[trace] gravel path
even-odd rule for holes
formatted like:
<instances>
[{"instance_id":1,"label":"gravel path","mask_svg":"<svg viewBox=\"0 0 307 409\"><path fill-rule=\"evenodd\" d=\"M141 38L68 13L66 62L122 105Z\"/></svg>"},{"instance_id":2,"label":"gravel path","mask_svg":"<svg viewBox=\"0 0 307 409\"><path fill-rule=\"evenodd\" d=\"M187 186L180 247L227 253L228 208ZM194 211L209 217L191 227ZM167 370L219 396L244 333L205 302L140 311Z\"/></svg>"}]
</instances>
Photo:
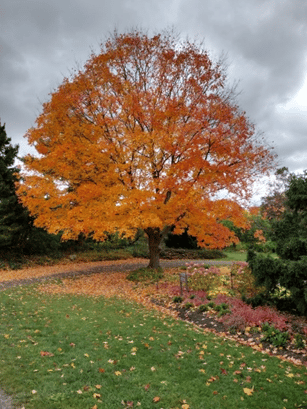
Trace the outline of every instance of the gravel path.
<instances>
[{"instance_id":1,"label":"gravel path","mask_svg":"<svg viewBox=\"0 0 307 409\"><path fill-rule=\"evenodd\" d=\"M4 392L0 390L0 409L14 409L14 408L11 397L10 397L4 393Z\"/></svg>"},{"instance_id":2,"label":"gravel path","mask_svg":"<svg viewBox=\"0 0 307 409\"><path fill-rule=\"evenodd\" d=\"M102 261L101 265L97 265L94 267L84 268L84 267L79 270L59 272L57 273L44 276L17 280L4 281L0 282L0 291L12 287L20 285L28 285L37 282L43 282L47 280L54 279L58 279L70 277L76 277L80 275L89 275L102 272L127 271L136 269L147 266L148 262L132 263L126 260L121 264L113 264L105 265ZM223 266L230 265L234 262L229 261L201 260L161 260L161 264L162 268L169 268L182 267L191 262L204 265L218 265Z\"/></svg>"},{"instance_id":3,"label":"gravel path","mask_svg":"<svg viewBox=\"0 0 307 409\"><path fill-rule=\"evenodd\" d=\"M101 265L84 269L84 266L82 269L71 272L63 271L65 272L60 272L46 276L17 280L13 280L0 282L0 291L16 286L32 284L36 282L43 282L52 279L58 279L70 277L76 277L80 275L89 275L101 272L105 272L109 273L117 271L128 271L147 266L148 262L130 263L125 260L122 264L117 264L105 265L102 261ZM162 268L173 268L186 266L186 264L191 262L199 264L214 265L231 265L233 262L225 261L203 260L161 260L161 264ZM18 409L14 408L11 397L7 395L4 391L0 389L0 409Z\"/></svg>"}]
</instances>

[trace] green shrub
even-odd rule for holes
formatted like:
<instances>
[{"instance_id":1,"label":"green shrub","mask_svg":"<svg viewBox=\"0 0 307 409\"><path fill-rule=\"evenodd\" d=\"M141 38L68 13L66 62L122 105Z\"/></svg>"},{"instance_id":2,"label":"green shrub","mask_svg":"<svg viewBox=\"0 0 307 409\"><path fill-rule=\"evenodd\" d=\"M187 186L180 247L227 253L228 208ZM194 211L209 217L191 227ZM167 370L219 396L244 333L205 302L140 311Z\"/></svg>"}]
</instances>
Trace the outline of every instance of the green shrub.
<instances>
[{"instance_id":1,"label":"green shrub","mask_svg":"<svg viewBox=\"0 0 307 409\"><path fill-rule=\"evenodd\" d=\"M220 318L221 317L224 315L229 314L231 314L231 310L227 309L221 309L218 314L217 316Z\"/></svg>"},{"instance_id":2,"label":"green shrub","mask_svg":"<svg viewBox=\"0 0 307 409\"><path fill-rule=\"evenodd\" d=\"M207 312L209 309L208 305L202 304L201 304L198 309L200 313L201 312Z\"/></svg>"},{"instance_id":3,"label":"green shrub","mask_svg":"<svg viewBox=\"0 0 307 409\"><path fill-rule=\"evenodd\" d=\"M305 348L304 337L300 334L295 334L294 340L294 344L297 349L301 349Z\"/></svg>"},{"instance_id":4,"label":"green shrub","mask_svg":"<svg viewBox=\"0 0 307 409\"><path fill-rule=\"evenodd\" d=\"M227 314L229 314L232 312L229 309L229 308L228 304L224 303L220 303L222 304L216 305L213 308L213 309L218 312L218 317L220 317Z\"/></svg>"},{"instance_id":5,"label":"green shrub","mask_svg":"<svg viewBox=\"0 0 307 409\"><path fill-rule=\"evenodd\" d=\"M285 260L275 259L261 255L256 255L249 263L253 274L256 279L256 285L265 286L267 292L266 297L272 296L277 291L279 286L284 287L290 291L292 301L293 301L299 313L306 314L307 310L307 288L305 287L305 283L307 275L307 257L303 257L299 260Z\"/></svg>"},{"instance_id":6,"label":"green shrub","mask_svg":"<svg viewBox=\"0 0 307 409\"><path fill-rule=\"evenodd\" d=\"M159 280L163 277L163 271L161 268L159 269L143 268L139 268L139 269L132 271L128 274L126 278L131 281L139 282L143 282L148 281L155 282Z\"/></svg>"},{"instance_id":7,"label":"green shrub","mask_svg":"<svg viewBox=\"0 0 307 409\"><path fill-rule=\"evenodd\" d=\"M195 305L193 303L189 302L188 302L184 305L185 309L189 309L193 307Z\"/></svg>"},{"instance_id":8,"label":"green shrub","mask_svg":"<svg viewBox=\"0 0 307 409\"><path fill-rule=\"evenodd\" d=\"M222 251L218 250L199 249L195 250L187 249L181 249L167 248L163 250L162 250L160 254L161 258L168 259L215 259L222 258L226 257L224 253Z\"/></svg>"},{"instance_id":9,"label":"green shrub","mask_svg":"<svg viewBox=\"0 0 307 409\"><path fill-rule=\"evenodd\" d=\"M268 342L276 347L284 347L287 343L289 339L289 336L288 332L282 332L274 327L273 325L271 326L267 323L266 323L262 326L262 330L264 334L264 335L262 339L264 341L268 341Z\"/></svg>"},{"instance_id":10,"label":"green shrub","mask_svg":"<svg viewBox=\"0 0 307 409\"><path fill-rule=\"evenodd\" d=\"M172 301L175 303L181 303L183 300L183 298L179 296L174 296Z\"/></svg>"}]
</instances>

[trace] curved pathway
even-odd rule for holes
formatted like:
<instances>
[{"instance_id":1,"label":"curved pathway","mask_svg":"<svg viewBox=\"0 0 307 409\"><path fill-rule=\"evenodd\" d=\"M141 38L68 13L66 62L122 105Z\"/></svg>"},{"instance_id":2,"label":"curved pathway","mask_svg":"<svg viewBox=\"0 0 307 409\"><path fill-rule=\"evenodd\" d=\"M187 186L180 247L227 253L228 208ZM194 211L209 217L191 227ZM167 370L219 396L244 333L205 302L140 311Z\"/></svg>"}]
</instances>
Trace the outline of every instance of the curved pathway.
<instances>
[{"instance_id":1,"label":"curved pathway","mask_svg":"<svg viewBox=\"0 0 307 409\"><path fill-rule=\"evenodd\" d=\"M85 262L80 269L74 269L68 272L66 267L65 271L61 271L61 266L59 266L59 272L45 275L38 277L31 277L31 272L29 271L29 277L24 279L17 279L2 281L0 280L0 291L14 286L31 284L35 282L43 282L52 279L58 279L70 277L76 277L80 275L89 275L97 273L109 273L117 271L126 271L133 270L147 266L148 262L142 259L139 263L133 263L129 260L123 260L122 263L106 264L103 262L94 264L96 265L87 267ZM233 261L200 260L190 260L184 259L182 260L161 260L160 263L163 268L173 268L186 266L187 263L192 263L206 265L217 265L224 266L231 265Z\"/></svg>"}]
</instances>

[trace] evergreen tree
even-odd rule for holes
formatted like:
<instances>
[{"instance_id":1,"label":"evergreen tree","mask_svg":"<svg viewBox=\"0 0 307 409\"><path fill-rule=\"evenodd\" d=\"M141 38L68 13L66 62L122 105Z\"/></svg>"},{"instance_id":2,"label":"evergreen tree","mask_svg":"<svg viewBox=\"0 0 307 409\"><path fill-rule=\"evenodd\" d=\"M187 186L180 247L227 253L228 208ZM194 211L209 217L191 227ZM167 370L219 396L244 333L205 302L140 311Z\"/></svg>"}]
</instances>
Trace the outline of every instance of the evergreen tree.
<instances>
[{"instance_id":1,"label":"evergreen tree","mask_svg":"<svg viewBox=\"0 0 307 409\"><path fill-rule=\"evenodd\" d=\"M298 311L303 314L307 314L307 170L304 173L300 175L291 174L289 177L289 184L288 188L285 192L284 211L279 216L272 220L272 240L276 242L276 249L279 259L268 258L261 255L249 252L249 263L259 285L265 285L268 294L273 294L280 285L290 291L292 299L295 304Z\"/></svg>"},{"instance_id":2,"label":"evergreen tree","mask_svg":"<svg viewBox=\"0 0 307 409\"><path fill-rule=\"evenodd\" d=\"M11 144L11 139L6 135L5 125L0 124L0 250L10 251L28 254L46 254L58 251L60 244L60 235L57 236L48 234L45 230L35 227L33 223L34 219L18 200L15 183L17 182L19 169L15 164L15 160L17 157L19 146Z\"/></svg>"},{"instance_id":3,"label":"evergreen tree","mask_svg":"<svg viewBox=\"0 0 307 409\"><path fill-rule=\"evenodd\" d=\"M29 228L31 223L28 212L18 201L15 189L15 183L17 179L18 168L14 164L16 158L18 153L19 145L12 146L11 139L6 135L5 125L0 124L0 248L12 248L20 245L22 239L25 234L25 226Z\"/></svg>"}]
</instances>

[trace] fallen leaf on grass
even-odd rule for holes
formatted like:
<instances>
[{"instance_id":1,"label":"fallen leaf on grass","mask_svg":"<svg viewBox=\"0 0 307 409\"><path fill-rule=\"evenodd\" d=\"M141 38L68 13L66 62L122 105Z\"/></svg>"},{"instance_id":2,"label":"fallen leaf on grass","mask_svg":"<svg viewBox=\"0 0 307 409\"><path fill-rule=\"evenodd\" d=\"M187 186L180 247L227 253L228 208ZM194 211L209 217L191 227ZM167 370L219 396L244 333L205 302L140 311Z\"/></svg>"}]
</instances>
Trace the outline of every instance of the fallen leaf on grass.
<instances>
[{"instance_id":1,"label":"fallen leaf on grass","mask_svg":"<svg viewBox=\"0 0 307 409\"><path fill-rule=\"evenodd\" d=\"M157 396L153 398L153 402L156 403L160 401L160 397Z\"/></svg>"},{"instance_id":2,"label":"fallen leaf on grass","mask_svg":"<svg viewBox=\"0 0 307 409\"><path fill-rule=\"evenodd\" d=\"M51 357L55 355L54 354L47 351L41 351L40 354L42 356L47 356Z\"/></svg>"},{"instance_id":3,"label":"fallen leaf on grass","mask_svg":"<svg viewBox=\"0 0 307 409\"><path fill-rule=\"evenodd\" d=\"M100 368L97 370L101 373L105 373L105 369L101 368Z\"/></svg>"},{"instance_id":4,"label":"fallen leaf on grass","mask_svg":"<svg viewBox=\"0 0 307 409\"><path fill-rule=\"evenodd\" d=\"M183 404L182 407L182 409L188 409L191 407L187 404Z\"/></svg>"},{"instance_id":5,"label":"fallen leaf on grass","mask_svg":"<svg viewBox=\"0 0 307 409\"><path fill-rule=\"evenodd\" d=\"M246 395L251 396L252 395L254 391L254 386L252 389L248 388L244 388L243 390Z\"/></svg>"}]
</instances>

